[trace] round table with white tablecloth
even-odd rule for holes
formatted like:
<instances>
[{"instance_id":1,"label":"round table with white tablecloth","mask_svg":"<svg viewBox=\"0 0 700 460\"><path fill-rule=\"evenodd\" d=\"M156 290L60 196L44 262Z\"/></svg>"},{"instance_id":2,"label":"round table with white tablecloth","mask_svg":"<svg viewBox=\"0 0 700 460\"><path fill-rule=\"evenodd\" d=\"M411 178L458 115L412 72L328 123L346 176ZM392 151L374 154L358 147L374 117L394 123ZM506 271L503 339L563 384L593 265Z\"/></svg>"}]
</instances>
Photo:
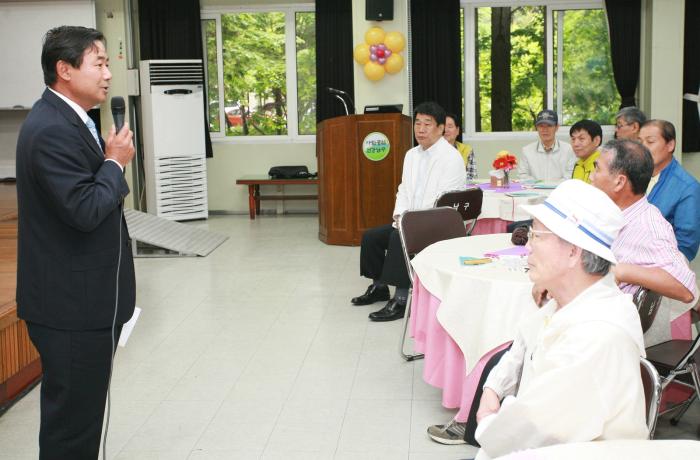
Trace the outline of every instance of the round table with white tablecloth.
<instances>
[{"instance_id":1,"label":"round table with white tablecloth","mask_svg":"<svg viewBox=\"0 0 700 460\"><path fill-rule=\"evenodd\" d=\"M523 314L536 308L531 296L531 284L527 276L512 259L502 259L483 266L461 266L459 256L481 257L486 252L507 248L512 251L509 233L466 237L438 242L421 251L412 261L416 274L413 283L410 323L410 333L414 340L414 351L424 354L423 381L442 390L442 405L447 408L460 408L457 418L463 422L471 405L481 373L489 359L508 345L515 335L518 320Z\"/></svg>"},{"instance_id":2,"label":"round table with white tablecloth","mask_svg":"<svg viewBox=\"0 0 700 460\"><path fill-rule=\"evenodd\" d=\"M441 325L460 348L467 363L467 369L471 368L481 356L496 346L513 339L518 321L523 314L537 309L531 294L532 284L524 270L518 269L504 260L497 260L489 264L464 266L460 264L460 256L481 257L486 253L511 247L510 234L494 234L452 239L433 244L416 255L412 262L417 277L424 288L441 301L437 313L437 318ZM415 310L421 306L411 305Z\"/></svg>"},{"instance_id":3,"label":"round table with white tablecloth","mask_svg":"<svg viewBox=\"0 0 700 460\"><path fill-rule=\"evenodd\" d=\"M504 233L508 224L514 221L526 220L531 218L520 209L520 205L530 205L542 203L551 192L553 185L532 185L524 186L515 182L506 188L492 186L488 183L482 183L477 186L483 190L482 210L473 233L475 235L498 233Z\"/></svg>"}]
</instances>

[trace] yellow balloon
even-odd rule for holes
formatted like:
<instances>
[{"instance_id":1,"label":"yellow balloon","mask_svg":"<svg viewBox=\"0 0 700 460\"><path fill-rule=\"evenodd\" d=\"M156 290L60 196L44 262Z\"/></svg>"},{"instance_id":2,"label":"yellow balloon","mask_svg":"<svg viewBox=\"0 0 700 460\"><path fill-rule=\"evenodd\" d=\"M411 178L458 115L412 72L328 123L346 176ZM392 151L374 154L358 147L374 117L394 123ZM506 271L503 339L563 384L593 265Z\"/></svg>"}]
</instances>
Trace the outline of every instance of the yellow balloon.
<instances>
[{"instance_id":1,"label":"yellow balloon","mask_svg":"<svg viewBox=\"0 0 700 460\"><path fill-rule=\"evenodd\" d=\"M386 34L384 38L384 42L387 48L391 50L393 53L397 53L403 50L405 46L405 40L403 36L400 32L393 31Z\"/></svg>"},{"instance_id":2,"label":"yellow balloon","mask_svg":"<svg viewBox=\"0 0 700 460\"><path fill-rule=\"evenodd\" d=\"M356 46L353 53L355 61L359 64L363 65L369 61L370 57L370 51L369 46L365 42Z\"/></svg>"},{"instance_id":3,"label":"yellow balloon","mask_svg":"<svg viewBox=\"0 0 700 460\"><path fill-rule=\"evenodd\" d=\"M384 65L386 72L392 74L396 74L402 69L403 65L403 57L399 54L392 54L386 61Z\"/></svg>"},{"instance_id":4,"label":"yellow balloon","mask_svg":"<svg viewBox=\"0 0 700 460\"><path fill-rule=\"evenodd\" d=\"M383 78L385 73L384 67L376 62L368 61L364 67L364 72L367 78L372 81L377 81Z\"/></svg>"},{"instance_id":5,"label":"yellow balloon","mask_svg":"<svg viewBox=\"0 0 700 460\"><path fill-rule=\"evenodd\" d=\"M379 27L371 27L365 34L365 42L369 45L376 45L384 42L385 37L385 33L383 29Z\"/></svg>"}]
</instances>

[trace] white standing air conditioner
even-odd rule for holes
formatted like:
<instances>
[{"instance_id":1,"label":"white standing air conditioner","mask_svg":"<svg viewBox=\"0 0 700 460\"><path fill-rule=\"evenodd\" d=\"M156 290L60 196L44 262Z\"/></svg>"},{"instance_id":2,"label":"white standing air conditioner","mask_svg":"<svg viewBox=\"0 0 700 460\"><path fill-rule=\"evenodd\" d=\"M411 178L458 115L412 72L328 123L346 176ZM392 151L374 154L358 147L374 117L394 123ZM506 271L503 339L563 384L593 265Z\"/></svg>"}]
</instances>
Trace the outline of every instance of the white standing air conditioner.
<instances>
[{"instance_id":1,"label":"white standing air conditioner","mask_svg":"<svg viewBox=\"0 0 700 460\"><path fill-rule=\"evenodd\" d=\"M146 60L140 62L140 75L145 179L148 213L172 220L183 220L208 218L206 163L205 156L204 78L201 60Z\"/></svg>"}]
</instances>

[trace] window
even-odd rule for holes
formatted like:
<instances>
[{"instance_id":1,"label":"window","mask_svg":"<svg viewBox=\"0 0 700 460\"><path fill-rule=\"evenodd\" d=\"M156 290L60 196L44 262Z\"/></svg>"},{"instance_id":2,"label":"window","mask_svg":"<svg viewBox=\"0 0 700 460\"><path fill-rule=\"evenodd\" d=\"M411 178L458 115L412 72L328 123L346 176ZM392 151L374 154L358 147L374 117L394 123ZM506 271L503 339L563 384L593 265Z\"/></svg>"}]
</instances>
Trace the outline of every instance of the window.
<instances>
[{"instance_id":1,"label":"window","mask_svg":"<svg viewBox=\"0 0 700 460\"><path fill-rule=\"evenodd\" d=\"M277 7L272 10L257 9L204 12L202 16L202 28L204 36L209 104L209 127L213 137L294 139L315 134L316 117L315 112L316 89L315 70L315 14L309 8Z\"/></svg>"},{"instance_id":2,"label":"window","mask_svg":"<svg viewBox=\"0 0 700 460\"><path fill-rule=\"evenodd\" d=\"M552 108L558 112L561 125L569 125L583 118L590 118L604 125L612 125L620 100L614 84L605 14L601 0L571 2L566 0L548 0L515 2L493 1L465 1L463 28L467 31L465 43L465 129L468 134L498 132L532 131L536 114L544 108Z\"/></svg>"}]
</instances>

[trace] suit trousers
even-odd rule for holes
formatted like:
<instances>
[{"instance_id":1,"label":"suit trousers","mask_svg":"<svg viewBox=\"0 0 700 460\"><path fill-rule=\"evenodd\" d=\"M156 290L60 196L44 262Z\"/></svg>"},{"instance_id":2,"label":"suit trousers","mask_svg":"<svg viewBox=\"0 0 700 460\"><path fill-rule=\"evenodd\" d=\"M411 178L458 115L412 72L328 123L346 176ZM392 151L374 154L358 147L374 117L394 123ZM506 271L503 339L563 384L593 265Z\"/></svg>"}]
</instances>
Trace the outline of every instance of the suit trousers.
<instances>
[{"instance_id":1,"label":"suit trousers","mask_svg":"<svg viewBox=\"0 0 700 460\"><path fill-rule=\"evenodd\" d=\"M362 237L360 261L360 270L362 276L399 288L410 288L410 282L398 230L389 224L366 230Z\"/></svg>"},{"instance_id":2,"label":"suit trousers","mask_svg":"<svg viewBox=\"0 0 700 460\"><path fill-rule=\"evenodd\" d=\"M483 394L483 387L487 379L489 374L500 361L503 356L508 352L513 344L493 355L485 365L476 388L476 390L472 400L472 405L466 422L464 439L468 444L476 447L480 447L480 445L475 438L475 433L477 426L476 415L479 408L481 398Z\"/></svg>"},{"instance_id":3,"label":"suit trousers","mask_svg":"<svg viewBox=\"0 0 700 460\"><path fill-rule=\"evenodd\" d=\"M35 323L28 323L29 336L40 354L43 372L40 399L41 424L39 436L40 460L94 460L98 459L110 370L110 358L112 350L111 328L106 329L79 331L54 329ZM115 327L115 347L121 330L121 324Z\"/></svg>"}]
</instances>

